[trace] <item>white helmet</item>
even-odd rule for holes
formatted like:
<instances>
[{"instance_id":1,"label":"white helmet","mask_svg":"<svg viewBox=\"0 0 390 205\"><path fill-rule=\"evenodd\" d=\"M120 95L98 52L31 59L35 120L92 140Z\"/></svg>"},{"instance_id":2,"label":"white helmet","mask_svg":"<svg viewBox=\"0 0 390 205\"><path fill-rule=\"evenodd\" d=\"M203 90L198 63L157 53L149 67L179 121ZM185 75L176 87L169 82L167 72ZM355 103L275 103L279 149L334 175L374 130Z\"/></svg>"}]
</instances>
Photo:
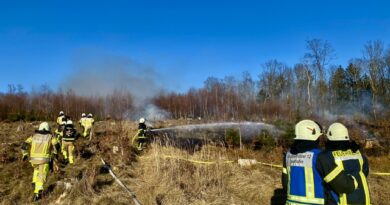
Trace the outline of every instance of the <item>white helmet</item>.
<instances>
[{"instance_id":1,"label":"white helmet","mask_svg":"<svg viewBox=\"0 0 390 205\"><path fill-rule=\"evenodd\" d=\"M342 124L337 122L332 124L329 126L326 136L327 134L327 139L331 141L349 141L349 136L347 128Z\"/></svg>"},{"instance_id":2,"label":"white helmet","mask_svg":"<svg viewBox=\"0 0 390 205\"><path fill-rule=\"evenodd\" d=\"M38 130L41 131L45 131L43 130L47 131L50 131L50 127L48 123L46 122L42 122L39 126Z\"/></svg>"},{"instance_id":3,"label":"white helmet","mask_svg":"<svg viewBox=\"0 0 390 205\"><path fill-rule=\"evenodd\" d=\"M145 123L145 118L140 118L139 121L139 123Z\"/></svg>"},{"instance_id":4,"label":"white helmet","mask_svg":"<svg viewBox=\"0 0 390 205\"><path fill-rule=\"evenodd\" d=\"M90 114L89 112L88 117L92 117L93 116L91 112Z\"/></svg>"},{"instance_id":5,"label":"white helmet","mask_svg":"<svg viewBox=\"0 0 390 205\"><path fill-rule=\"evenodd\" d=\"M59 113L60 117L62 115L64 115L64 113L65 112L61 111Z\"/></svg>"},{"instance_id":6,"label":"white helmet","mask_svg":"<svg viewBox=\"0 0 390 205\"><path fill-rule=\"evenodd\" d=\"M311 120L303 120L299 122L298 122L295 127L295 133L296 137L293 139L297 140L301 140L316 141L322 134L321 128L319 124Z\"/></svg>"},{"instance_id":7,"label":"white helmet","mask_svg":"<svg viewBox=\"0 0 390 205\"><path fill-rule=\"evenodd\" d=\"M66 125L73 125L73 122L71 120L67 120L66 123Z\"/></svg>"},{"instance_id":8,"label":"white helmet","mask_svg":"<svg viewBox=\"0 0 390 205\"><path fill-rule=\"evenodd\" d=\"M83 113L82 112L81 117L85 117L86 115L87 114Z\"/></svg>"}]
</instances>

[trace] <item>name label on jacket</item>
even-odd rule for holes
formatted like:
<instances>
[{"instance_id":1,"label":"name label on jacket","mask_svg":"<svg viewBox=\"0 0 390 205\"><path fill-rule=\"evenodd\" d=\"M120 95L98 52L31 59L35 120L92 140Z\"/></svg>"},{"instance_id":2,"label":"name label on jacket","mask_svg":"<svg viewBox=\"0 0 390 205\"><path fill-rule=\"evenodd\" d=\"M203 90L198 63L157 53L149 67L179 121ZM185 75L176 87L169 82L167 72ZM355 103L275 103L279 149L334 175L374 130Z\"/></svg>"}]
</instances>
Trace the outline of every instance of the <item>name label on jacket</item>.
<instances>
[{"instance_id":1,"label":"name label on jacket","mask_svg":"<svg viewBox=\"0 0 390 205\"><path fill-rule=\"evenodd\" d=\"M292 167L290 166L308 167L312 167L312 160L314 155L315 154L311 152L301 153L295 155L288 152L286 156L286 165Z\"/></svg>"}]
</instances>

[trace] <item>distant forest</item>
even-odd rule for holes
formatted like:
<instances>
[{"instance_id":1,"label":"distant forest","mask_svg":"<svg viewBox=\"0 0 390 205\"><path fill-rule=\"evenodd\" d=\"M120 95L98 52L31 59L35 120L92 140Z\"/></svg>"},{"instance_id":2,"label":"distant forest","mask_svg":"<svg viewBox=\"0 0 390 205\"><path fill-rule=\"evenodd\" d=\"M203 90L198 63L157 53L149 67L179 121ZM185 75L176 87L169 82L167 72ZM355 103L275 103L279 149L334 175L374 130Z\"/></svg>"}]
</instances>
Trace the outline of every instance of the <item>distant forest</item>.
<instances>
[{"instance_id":1,"label":"distant forest","mask_svg":"<svg viewBox=\"0 0 390 205\"><path fill-rule=\"evenodd\" d=\"M333 65L332 61L335 56L335 52L329 42L319 39L311 39L306 41L306 52L302 56L301 62L291 66L275 59L265 62L262 66L261 72L254 78L246 71L240 76L227 76L223 78L208 77L205 81L203 87L190 89L185 93L170 92L161 94L150 99L150 103L168 112L172 118L198 118L218 120L240 120L285 119L294 120L302 117L315 115L323 117L330 114L357 115L364 115L373 119L390 117L389 109L390 99L390 47L385 48L384 42L378 41L369 41L362 48L362 56L351 59L348 65ZM14 121L21 120L31 121L33 120L54 119L61 109L71 116L78 118L81 112L94 113L96 117L101 119L110 118L117 119L128 118L135 109L134 98L128 91L115 90L109 95L103 97L89 96L78 96L71 90L53 92L46 84L36 91L26 92L21 85L9 85L7 93L0 93L0 120Z\"/></svg>"}]
</instances>

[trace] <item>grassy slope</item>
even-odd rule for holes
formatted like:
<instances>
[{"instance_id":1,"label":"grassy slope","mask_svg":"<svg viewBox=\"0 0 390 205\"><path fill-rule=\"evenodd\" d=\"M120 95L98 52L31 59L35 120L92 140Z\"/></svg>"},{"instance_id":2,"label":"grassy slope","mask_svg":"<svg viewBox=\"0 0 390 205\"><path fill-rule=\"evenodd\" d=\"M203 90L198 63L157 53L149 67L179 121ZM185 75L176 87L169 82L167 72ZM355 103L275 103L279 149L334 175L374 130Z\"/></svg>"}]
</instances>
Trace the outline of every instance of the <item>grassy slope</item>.
<instances>
[{"instance_id":1,"label":"grassy slope","mask_svg":"<svg viewBox=\"0 0 390 205\"><path fill-rule=\"evenodd\" d=\"M229 149L211 144L198 148L194 151L189 152L172 146L163 146L157 142L151 145L147 151L138 156L129 146L128 137L134 134L136 125L132 123L124 123L104 122L98 123L95 130L97 134L92 142L82 139L77 142L78 156L75 166L61 167L59 172L50 174L47 185L47 190L41 204L129 204L129 198L108 174L101 173L100 166L100 156L110 162L113 170L118 176L137 196L143 204L270 204L274 191L281 188L280 177L280 169L256 165L249 167L241 167L236 163L223 163L227 160L236 160L240 158L254 158L258 160L277 164L281 163L281 149L266 151L237 150ZM20 142L33 132L35 124L20 124L16 123L8 124L2 123L0 129L0 141L1 145L0 158L0 204L29 204L32 196L31 179L32 169L28 162L20 162ZM369 180L373 204L386 204L390 199L390 177L371 176ZM389 156L377 158L370 158L371 170L390 171ZM215 161L217 164L207 165L194 163L184 160L167 158L163 156L174 156L186 159L202 161ZM113 146L118 146L119 152L115 154L111 151ZM73 188L66 190L64 183L71 184Z\"/></svg>"}]
</instances>

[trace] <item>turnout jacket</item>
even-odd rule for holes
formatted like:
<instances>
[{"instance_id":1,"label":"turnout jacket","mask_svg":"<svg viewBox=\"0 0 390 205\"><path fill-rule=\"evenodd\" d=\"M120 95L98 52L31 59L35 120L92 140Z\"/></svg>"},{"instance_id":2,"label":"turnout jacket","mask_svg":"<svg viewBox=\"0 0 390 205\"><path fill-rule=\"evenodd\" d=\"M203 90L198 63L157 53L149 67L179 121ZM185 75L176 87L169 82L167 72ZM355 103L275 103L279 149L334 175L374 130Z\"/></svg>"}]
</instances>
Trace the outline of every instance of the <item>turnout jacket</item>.
<instances>
[{"instance_id":1,"label":"turnout jacket","mask_svg":"<svg viewBox=\"0 0 390 205\"><path fill-rule=\"evenodd\" d=\"M66 125L63 131L62 140L68 142L73 142L78 139L79 135L79 133L77 133L73 126L74 125Z\"/></svg>"},{"instance_id":2,"label":"turnout jacket","mask_svg":"<svg viewBox=\"0 0 390 205\"><path fill-rule=\"evenodd\" d=\"M22 143L22 149L23 155L28 155L26 150L27 150L29 144L31 145L30 154L30 162L33 164L40 164L49 163L53 154L57 154L57 152L59 149L59 145L57 139L51 135L51 133L47 131L37 131L34 135L30 137Z\"/></svg>"},{"instance_id":3,"label":"turnout jacket","mask_svg":"<svg viewBox=\"0 0 390 205\"><path fill-rule=\"evenodd\" d=\"M369 191L366 178L369 172L368 161L366 157L362 155L358 148L360 148L355 142L343 141L334 142L329 140L326 144L326 148L323 152L319 154L318 159L317 168L320 174L324 178L325 198L325 204L334 205L343 205L352 204L367 205L371 204L370 200ZM348 182L339 176L339 173L344 172L355 178L355 189L352 191L344 185Z\"/></svg>"},{"instance_id":4,"label":"turnout jacket","mask_svg":"<svg viewBox=\"0 0 390 205\"><path fill-rule=\"evenodd\" d=\"M318 141L295 140L290 150L284 155L282 180L283 188L287 194L287 198L286 205L315 204L325 204L325 190L323 184L324 182L323 177L320 173L319 167L324 166L318 161L318 157L321 152ZM337 179L342 181L342 186L337 188L337 193L351 192L355 189L355 185L353 177L349 176L343 171L337 173Z\"/></svg>"}]
</instances>

